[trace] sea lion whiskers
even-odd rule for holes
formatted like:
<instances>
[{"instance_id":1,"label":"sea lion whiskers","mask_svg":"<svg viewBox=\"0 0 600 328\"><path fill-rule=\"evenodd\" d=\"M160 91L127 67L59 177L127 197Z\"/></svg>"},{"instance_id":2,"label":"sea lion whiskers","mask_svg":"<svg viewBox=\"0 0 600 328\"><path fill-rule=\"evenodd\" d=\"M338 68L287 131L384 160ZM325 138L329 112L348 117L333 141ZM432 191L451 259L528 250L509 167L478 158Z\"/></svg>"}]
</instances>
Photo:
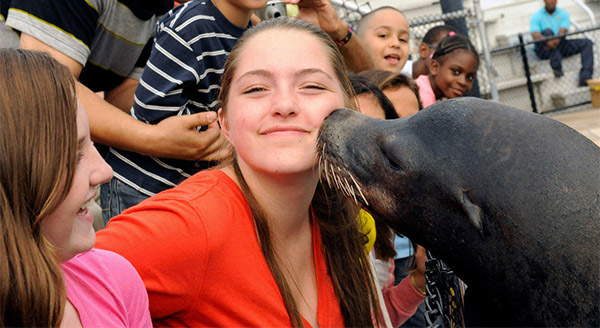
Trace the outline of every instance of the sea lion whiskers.
<instances>
[{"instance_id":1,"label":"sea lion whiskers","mask_svg":"<svg viewBox=\"0 0 600 328\"><path fill-rule=\"evenodd\" d=\"M349 171L348 174L356 186L361 198L364 202L366 206L369 206L369 204L366 198L362 192L362 189L353 176Z\"/></svg>"},{"instance_id":2,"label":"sea lion whiskers","mask_svg":"<svg viewBox=\"0 0 600 328\"><path fill-rule=\"evenodd\" d=\"M351 191L351 195L355 202L357 202L356 195L356 191L355 193L354 187L349 184L347 179L348 178L344 177L344 181L346 184L347 188Z\"/></svg>"},{"instance_id":3,"label":"sea lion whiskers","mask_svg":"<svg viewBox=\"0 0 600 328\"><path fill-rule=\"evenodd\" d=\"M336 171L332 172L334 173L334 177L336 182L336 187L341 190L344 191L343 188L340 177L334 172Z\"/></svg>"},{"instance_id":4,"label":"sea lion whiskers","mask_svg":"<svg viewBox=\"0 0 600 328\"><path fill-rule=\"evenodd\" d=\"M331 177L332 183L330 183L330 186L333 187L337 188L337 183L336 181L332 163L328 161L327 163L328 163L326 170L331 173Z\"/></svg>"},{"instance_id":5,"label":"sea lion whiskers","mask_svg":"<svg viewBox=\"0 0 600 328\"><path fill-rule=\"evenodd\" d=\"M320 150L321 160L323 160L322 166L323 166L325 179L330 187L332 187L342 191L347 197L352 197L357 204L359 203L358 196L366 206L370 205L369 204L364 195L360 186L353 175L345 168L330 160L330 158L325 155L325 145L321 145ZM351 182L348 182L350 178Z\"/></svg>"},{"instance_id":6,"label":"sea lion whiskers","mask_svg":"<svg viewBox=\"0 0 600 328\"><path fill-rule=\"evenodd\" d=\"M336 166L337 172L339 174L335 174L338 176L341 187L346 196L350 196L350 191L347 189L345 184L344 183L345 178L344 178L342 173L343 173L339 166Z\"/></svg>"},{"instance_id":7,"label":"sea lion whiskers","mask_svg":"<svg viewBox=\"0 0 600 328\"><path fill-rule=\"evenodd\" d=\"M325 145L324 145L320 147L321 151L320 158L320 163L323 162L323 168L325 175L326 180L329 186L331 186L331 181L329 177L328 167L328 163L329 164L326 156L324 155L325 151Z\"/></svg>"}]
</instances>

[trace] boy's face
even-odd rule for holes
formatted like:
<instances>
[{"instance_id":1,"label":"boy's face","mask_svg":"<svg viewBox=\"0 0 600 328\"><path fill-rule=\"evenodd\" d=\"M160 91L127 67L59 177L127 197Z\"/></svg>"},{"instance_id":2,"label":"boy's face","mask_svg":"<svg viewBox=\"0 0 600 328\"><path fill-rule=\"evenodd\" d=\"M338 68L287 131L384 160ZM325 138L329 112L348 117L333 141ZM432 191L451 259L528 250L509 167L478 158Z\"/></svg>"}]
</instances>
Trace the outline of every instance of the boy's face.
<instances>
[{"instance_id":1,"label":"boy's face","mask_svg":"<svg viewBox=\"0 0 600 328\"><path fill-rule=\"evenodd\" d=\"M367 17L368 21L359 29L358 34L363 41L366 49L374 63L376 69L396 72L400 72L404 66L408 58L409 46L409 26L407 21L403 14L393 9L383 9Z\"/></svg>"},{"instance_id":2,"label":"boy's face","mask_svg":"<svg viewBox=\"0 0 600 328\"><path fill-rule=\"evenodd\" d=\"M258 10L264 8L267 4L267 0L228 0L230 1L226 1L229 5L231 8L235 8L237 10L241 10L245 11L250 10Z\"/></svg>"}]
</instances>

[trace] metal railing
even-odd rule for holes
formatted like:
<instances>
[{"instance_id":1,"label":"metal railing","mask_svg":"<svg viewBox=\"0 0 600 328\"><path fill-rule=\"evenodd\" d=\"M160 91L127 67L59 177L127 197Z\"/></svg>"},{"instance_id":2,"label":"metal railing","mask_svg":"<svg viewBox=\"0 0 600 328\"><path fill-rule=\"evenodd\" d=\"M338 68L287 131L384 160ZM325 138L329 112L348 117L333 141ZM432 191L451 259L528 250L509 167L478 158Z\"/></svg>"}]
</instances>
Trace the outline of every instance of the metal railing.
<instances>
[{"instance_id":1,"label":"metal railing","mask_svg":"<svg viewBox=\"0 0 600 328\"><path fill-rule=\"evenodd\" d=\"M534 46L549 40L560 38L584 38L585 34L595 34L597 40L600 35L600 25L588 29L572 32L559 36L552 36L534 41L529 33L517 35L517 43L509 46L501 47L491 50L492 60L497 74L495 78L500 90L500 102L519 108L537 113L545 114L585 105L592 101L587 87L579 86L579 71L581 67L581 54L562 58L564 77L555 76L548 60L542 60L534 53ZM599 58L597 44L593 44L594 72L597 77L599 72L598 65ZM525 97L522 91L525 87L529 106L525 106ZM516 66L520 62L521 68Z\"/></svg>"},{"instance_id":2,"label":"metal railing","mask_svg":"<svg viewBox=\"0 0 600 328\"><path fill-rule=\"evenodd\" d=\"M482 60L477 75L478 86L482 97L514 107L539 113L549 113L587 104L591 102L588 88L578 87L579 55L563 58L563 68L565 76L561 78L555 78L548 60L538 59L533 50L535 42L552 39L552 37L533 41L529 32L512 37L513 45L498 48L491 50L489 48L486 29L479 0L473 0L473 7L449 13L420 16L409 19L412 48L416 48L427 31L434 26L444 24L447 20L464 18L467 24L468 35L480 54ZM356 23L360 18L372 10L369 2L359 3L354 0L331 0L343 20L352 25ZM600 25L586 29L577 28L576 32L566 33L567 37L587 38L594 43L594 74L598 78L600 58L600 52L596 40L600 40Z\"/></svg>"}]
</instances>

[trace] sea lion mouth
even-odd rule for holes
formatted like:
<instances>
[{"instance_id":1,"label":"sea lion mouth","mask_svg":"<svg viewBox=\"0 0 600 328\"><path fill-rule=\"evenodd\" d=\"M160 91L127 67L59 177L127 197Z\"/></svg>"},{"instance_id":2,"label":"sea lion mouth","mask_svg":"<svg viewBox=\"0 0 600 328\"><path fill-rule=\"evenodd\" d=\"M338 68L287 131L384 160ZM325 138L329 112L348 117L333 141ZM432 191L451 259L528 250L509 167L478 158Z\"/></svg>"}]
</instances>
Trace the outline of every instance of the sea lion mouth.
<instances>
[{"instance_id":1,"label":"sea lion mouth","mask_svg":"<svg viewBox=\"0 0 600 328\"><path fill-rule=\"evenodd\" d=\"M331 155L327 149L327 142L323 139L323 135L320 133L317 144L317 152L319 159L319 172L321 172L321 181L325 180L330 187L335 188L343 192L344 195L348 197L352 197L356 203L360 203L365 206L370 206L362 191L361 186L345 164L337 160L337 157Z\"/></svg>"}]
</instances>

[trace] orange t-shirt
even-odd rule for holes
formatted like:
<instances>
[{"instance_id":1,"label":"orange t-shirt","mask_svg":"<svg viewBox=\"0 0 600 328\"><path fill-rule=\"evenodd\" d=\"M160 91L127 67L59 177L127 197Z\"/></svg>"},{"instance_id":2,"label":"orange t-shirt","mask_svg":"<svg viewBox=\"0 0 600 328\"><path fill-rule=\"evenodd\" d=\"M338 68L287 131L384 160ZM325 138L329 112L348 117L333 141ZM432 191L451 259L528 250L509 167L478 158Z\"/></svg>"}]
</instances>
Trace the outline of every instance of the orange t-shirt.
<instances>
[{"instance_id":1,"label":"orange t-shirt","mask_svg":"<svg viewBox=\"0 0 600 328\"><path fill-rule=\"evenodd\" d=\"M226 327L290 327L291 323L278 288L260 249L250 209L238 185L219 169L198 173L174 188L156 195L125 211L110 221L107 228L97 233L96 247L114 251L129 260L140 274L149 294L150 310L154 325L159 326ZM343 319L322 251L318 225L313 222L313 244L318 292L317 319L321 327L344 327Z\"/></svg>"}]
</instances>

